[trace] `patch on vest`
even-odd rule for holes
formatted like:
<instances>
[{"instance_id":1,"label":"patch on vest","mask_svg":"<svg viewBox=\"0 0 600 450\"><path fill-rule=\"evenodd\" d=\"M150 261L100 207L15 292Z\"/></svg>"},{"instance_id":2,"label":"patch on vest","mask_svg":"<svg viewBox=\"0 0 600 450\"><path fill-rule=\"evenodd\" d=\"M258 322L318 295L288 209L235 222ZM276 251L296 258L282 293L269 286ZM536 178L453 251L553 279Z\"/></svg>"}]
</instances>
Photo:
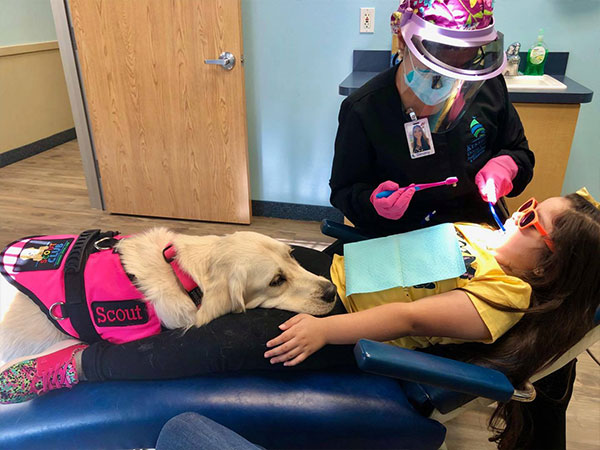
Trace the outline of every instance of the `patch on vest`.
<instances>
[{"instance_id":1,"label":"patch on vest","mask_svg":"<svg viewBox=\"0 0 600 450\"><path fill-rule=\"evenodd\" d=\"M91 305L93 318L96 326L101 327L115 327L135 325L139 325L147 323L149 319L146 302L136 300L126 300L125 301L93 302Z\"/></svg>"},{"instance_id":2,"label":"patch on vest","mask_svg":"<svg viewBox=\"0 0 600 450\"><path fill-rule=\"evenodd\" d=\"M60 268L63 259L70 245L73 241L72 237L65 239L56 239L48 240L32 239L28 241L22 249L13 268L13 272L22 272L46 270L55 270Z\"/></svg>"}]
</instances>

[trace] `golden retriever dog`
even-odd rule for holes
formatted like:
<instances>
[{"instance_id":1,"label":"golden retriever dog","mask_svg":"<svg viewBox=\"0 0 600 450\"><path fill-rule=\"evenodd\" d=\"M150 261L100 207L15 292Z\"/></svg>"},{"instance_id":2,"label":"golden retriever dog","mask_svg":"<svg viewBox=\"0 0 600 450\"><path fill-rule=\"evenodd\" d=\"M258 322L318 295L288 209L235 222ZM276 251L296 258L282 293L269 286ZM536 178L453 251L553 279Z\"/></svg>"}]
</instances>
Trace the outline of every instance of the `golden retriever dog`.
<instances>
[{"instance_id":1,"label":"golden retriever dog","mask_svg":"<svg viewBox=\"0 0 600 450\"><path fill-rule=\"evenodd\" d=\"M270 237L254 232L243 231L224 236L194 236L175 233L163 228L157 228L122 239L115 246L126 273L135 275L135 286L144 295L144 301L151 303L162 325L170 329L187 329L201 326L220 316L230 313L240 313L251 308L275 308L318 315L326 314L333 308L336 292L335 287L331 282L304 269L291 255L291 247ZM35 303L0 276L0 362L40 352L69 337L57 329ZM198 284L203 293L201 305L197 307L178 281L171 266L163 258L163 249L170 243L176 248L178 265Z\"/></svg>"}]
</instances>

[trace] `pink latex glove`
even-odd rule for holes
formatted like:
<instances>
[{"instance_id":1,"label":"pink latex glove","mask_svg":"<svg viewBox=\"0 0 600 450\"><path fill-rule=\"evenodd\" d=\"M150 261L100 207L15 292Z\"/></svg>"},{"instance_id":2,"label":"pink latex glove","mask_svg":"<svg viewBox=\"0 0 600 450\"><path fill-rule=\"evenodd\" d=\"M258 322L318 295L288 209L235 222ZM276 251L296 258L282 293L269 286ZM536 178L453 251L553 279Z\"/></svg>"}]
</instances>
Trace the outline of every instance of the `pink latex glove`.
<instances>
[{"instance_id":1,"label":"pink latex glove","mask_svg":"<svg viewBox=\"0 0 600 450\"><path fill-rule=\"evenodd\" d=\"M396 220L400 219L404 214L415 192L414 183L407 187L402 188L401 189L397 183L388 180L380 184L372 193L370 197L371 202L379 215L387 219ZM381 192L388 190L396 191L387 197L381 198L377 198L376 195Z\"/></svg>"},{"instance_id":2,"label":"pink latex glove","mask_svg":"<svg viewBox=\"0 0 600 450\"><path fill-rule=\"evenodd\" d=\"M512 158L507 155L503 155L490 159L478 173L475 177L475 182L479 189L481 195L484 201L489 202L496 203L497 199L508 194L512 191L513 187L512 181L516 176L518 172L518 167Z\"/></svg>"}]
</instances>

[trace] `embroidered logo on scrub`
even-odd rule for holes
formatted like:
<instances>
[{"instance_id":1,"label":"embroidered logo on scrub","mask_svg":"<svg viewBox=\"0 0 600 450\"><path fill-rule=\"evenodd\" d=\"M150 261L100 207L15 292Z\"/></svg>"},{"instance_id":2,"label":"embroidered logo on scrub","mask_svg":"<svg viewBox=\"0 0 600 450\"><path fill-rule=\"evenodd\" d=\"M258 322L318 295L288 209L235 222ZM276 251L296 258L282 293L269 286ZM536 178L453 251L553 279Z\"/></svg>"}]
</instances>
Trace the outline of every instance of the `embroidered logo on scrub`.
<instances>
[{"instance_id":1,"label":"embroidered logo on scrub","mask_svg":"<svg viewBox=\"0 0 600 450\"><path fill-rule=\"evenodd\" d=\"M471 143L467 145L467 160L471 163L484 153L486 149L486 144L487 140L486 135L486 131L482 124L481 125L474 115L470 124L470 129L472 136L473 134L474 139Z\"/></svg>"},{"instance_id":2,"label":"embroidered logo on scrub","mask_svg":"<svg viewBox=\"0 0 600 450\"><path fill-rule=\"evenodd\" d=\"M471 128L471 132L475 138L479 138L480 135L485 136L485 128L479 123L475 117L473 117L473 121L472 119L470 126Z\"/></svg>"},{"instance_id":3,"label":"embroidered logo on scrub","mask_svg":"<svg viewBox=\"0 0 600 450\"><path fill-rule=\"evenodd\" d=\"M138 300L127 300L123 301L92 302L91 306L95 325L99 327L117 327L133 325L139 325L147 323L149 318L146 303Z\"/></svg>"},{"instance_id":4,"label":"embroidered logo on scrub","mask_svg":"<svg viewBox=\"0 0 600 450\"><path fill-rule=\"evenodd\" d=\"M37 240L33 239L29 240L22 249L16 262L13 269L16 272L21 272L45 270L55 270L59 268L64 257L69 247L73 240L71 237L67 239Z\"/></svg>"}]
</instances>

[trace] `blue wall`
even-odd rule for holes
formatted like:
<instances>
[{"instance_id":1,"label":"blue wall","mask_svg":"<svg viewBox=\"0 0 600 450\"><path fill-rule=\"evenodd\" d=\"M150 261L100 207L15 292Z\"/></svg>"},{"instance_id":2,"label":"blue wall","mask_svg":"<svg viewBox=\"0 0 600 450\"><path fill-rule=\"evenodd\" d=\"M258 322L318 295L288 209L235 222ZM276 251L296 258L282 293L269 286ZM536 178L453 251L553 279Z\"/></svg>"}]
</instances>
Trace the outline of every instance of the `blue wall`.
<instances>
[{"instance_id":1,"label":"blue wall","mask_svg":"<svg viewBox=\"0 0 600 450\"><path fill-rule=\"evenodd\" d=\"M328 185L339 106L343 98L338 93L338 85L352 70L352 50L357 49L390 49L389 15L397 8L399 0L242 0L250 163L252 199L270 201L323 205L329 205L329 190ZM539 28L546 29L545 40L551 51L567 51L571 52L567 75L594 91L595 97L592 103L582 105L563 189L564 193L574 191L584 183L594 195L600 196L600 128L597 124L600 117L600 78L597 74L600 40L600 0L496 0L495 7L498 28L504 32L507 44L518 39L526 50L535 39ZM49 0L0 0L0 46L56 39ZM358 29L360 7L375 7L375 34L359 34Z\"/></svg>"},{"instance_id":2,"label":"blue wall","mask_svg":"<svg viewBox=\"0 0 600 450\"><path fill-rule=\"evenodd\" d=\"M56 40L56 34L50 4L50 0L0 0L0 46L7 46L28 43L42 42Z\"/></svg>"},{"instance_id":3,"label":"blue wall","mask_svg":"<svg viewBox=\"0 0 600 450\"><path fill-rule=\"evenodd\" d=\"M397 8L398 0L242 0L245 53L251 183L253 200L262 200L323 205L329 205L328 182L339 107L343 97L338 95L338 85L351 71L352 49L390 49L389 15ZM600 79L597 75L600 35L600 0L496 0L495 7L498 28L504 32L507 44L518 39L526 50L536 38L539 27L546 30L545 40L551 51L567 51L571 52L567 75L596 92L592 103L582 105L563 189L564 193L574 191L584 183L594 195L600 196L600 132L597 123L600 116ZM358 28L360 7L376 7L374 34L360 34Z\"/></svg>"},{"instance_id":4,"label":"blue wall","mask_svg":"<svg viewBox=\"0 0 600 450\"><path fill-rule=\"evenodd\" d=\"M339 107L343 97L338 94L338 84L352 71L352 50L357 49L385 49L391 46L389 16L399 3L395 0L358 1L354 0L242 0L250 164L252 199L259 200L323 205L329 205L329 179ZM375 33L360 35L359 30L359 14L361 6L375 6Z\"/></svg>"}]
</instances>

